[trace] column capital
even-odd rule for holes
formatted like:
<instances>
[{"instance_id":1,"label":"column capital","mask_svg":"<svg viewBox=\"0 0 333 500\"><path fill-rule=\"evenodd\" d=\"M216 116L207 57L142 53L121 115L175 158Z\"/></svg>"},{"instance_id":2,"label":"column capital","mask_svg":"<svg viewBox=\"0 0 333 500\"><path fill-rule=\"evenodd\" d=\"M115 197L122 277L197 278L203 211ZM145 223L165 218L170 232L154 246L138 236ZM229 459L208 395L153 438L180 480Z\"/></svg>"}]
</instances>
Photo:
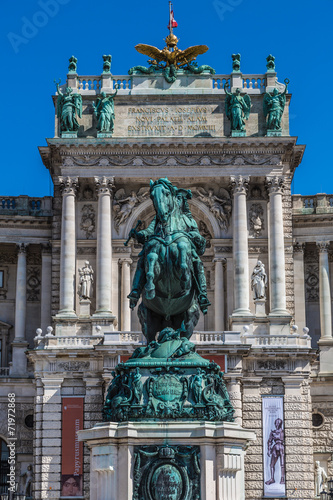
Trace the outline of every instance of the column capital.
<instances>
[{"instance_id":1,"label":"column capital","mask_svg":"<svg viewBox=\"0 0 333 500\"><path fill-rule=\"evenodd\" d=\"M330 241L324 240L320 240L315 242L319 250L319 253L328 253L328 250L330 245Z\"/></svg>"},{"instance_id":2,"label":"column capital","mask_svg":"<svg viewBox=\"0 0 333 500\"><path fill-rule=\"evenodd\" d=\"M52 247L50 243L51 242L46 242L48 243L42 243L41 246L41 250L42 256L45 255L50 255L52 252Z\"/></svg>"},{"instance_id":3,"label":"column capital","mask_svg":"<svg viewBox=\"0 0 333 500\"><path fill-rule=\"evenodd\" d=\"M78 177L72 177L66 176L68 177L59 176L58 178L60 186L62 193L62 195L69 194L75 195L78 185Z\"/></svg>"},{"instance_id":4,"label":"column capital","mask_svg":"<svg viewBox=\"0 0 333 500\"><path fill-rule=\"evenodd\" d=\"M16 245L17 247L18 254L26 254L28 246L28 244L26 243L19 243Z\"/></svg>"},{"instance_id":5,"label":"column capital","mask_svg":"<svg viewBox=\"0 0 333 500\"><path fill-rule=\"evenodd\" d=\"M212 261L214 263L222 262L220 263L225 264L226 264L227 260L226 258L222 257L214 257Z\"/></svg>"},{"instance_id":6,"label":"column capital","mask_svg":"<svg viewBox=\"0 0 333 500\"><path fill-rule=\"evenodd\" d=\"M94 178L97 194L112 194L112 190L114 187L114 177L107 177L103 176L101 177L94 177Z\"/></svg>"},{"instance_id":7,"label":"column capital","mask_svg":"<svg viewBox=\"0 0 333 500\"><path fill-rule=\"evenodd\" d=\"M295 241L293 244L293 252L296 253L302 253L304 256L305 247L305 243L303 243Z\"/></svg>"},{"instance_id":8,"label":"column capital","mask_svg":"<svg viewBox=\"0 0 333 500\"><path fill-rule=\"evenodd\" d=\"M269 195L274 194L283 194L284 186L283 180L284 181L283 177L275 176L267 176L266 179L266 187L269 194Z\"/></svg>"},{"instance_id":9,"label":"column capital","mask_svg":"<svg viewBox=\"0 0 333 500\"><path fill-rule=\"evenodd\" d=\"M236 176L231 176L230 179L230 187L234 195L235 194L239 193L243 194L247 194L248 186L250 180L249 176L244 177L240 175Z\"/></svg>"},{"instance_id":10,"label":"column capital","mask_svg":"<svg viewBox=\"0 0 333 500\"><path fill-rule=\"evenodd\" d=\"M130 265L134 262L133 261L132 259L128 257L123 257L125 258L119 258L119 261L118 261L120 264L127 263Z\"/></svg>"}]
</instances>

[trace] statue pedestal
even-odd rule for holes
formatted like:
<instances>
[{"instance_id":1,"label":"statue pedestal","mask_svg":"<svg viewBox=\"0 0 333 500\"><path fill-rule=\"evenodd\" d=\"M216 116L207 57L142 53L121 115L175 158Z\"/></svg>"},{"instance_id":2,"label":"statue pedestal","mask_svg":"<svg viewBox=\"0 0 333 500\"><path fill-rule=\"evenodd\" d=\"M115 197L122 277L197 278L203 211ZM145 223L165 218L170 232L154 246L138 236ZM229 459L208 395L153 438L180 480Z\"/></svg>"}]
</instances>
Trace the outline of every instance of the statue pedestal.
<instances>
[{"instance_id":1,"label":"statue pedestal","mask_svg":"<svg viewBox=\"0 0 333 500\"><path fill-rule=\"evenodd\" d=\"M282 136L282 131L280 130L281 131L275 130L267 130L267 132L266 136L269 137L278 137Z\"/></svg>"},{"instance_id":2,"label":"statue pedestal","mask_svg":"<svg viewBox=\"0 0 333 500\"><path fill-rule=\"evenodd\" d=\"M90 311L91 301L88 299L81 299L79 303L79 317L82 318L90 318Z\"/></svg>"},{"instance_id":3,"label":"statue pedestal","mask_svg":"<svg viewBox=\"0 0 333 500\"><path fill-rule=\"evenodd\" d=\"M246 131L232 130L231 133L231 137L246 137Z\"/></svg>"},{"instance_id":4,"label":"statue pedestal","mask_svg":"<svg viewBox=\"0 0 333 500\"><path fill-rule=\"evenodd\" d=\"M78 132L76 131L68 131L64 132L61 132L61 138L67 138L71 139L73 138L77 138L78 134Z\"/></svg>"},{"instance_id":5,"label":"statue pedestal","mask_svg":"<svg viewBox=\"0 0 333 500\"><path fill-rule=\"evenodd\" d=\"M255 316L258 317L265 317L266 315L265 306L266 300L264 299L256 299L254 300L255 304Z\"/></svg>"},{"instance_id":6,"label":"statue pedestal","mask_svg":"<svg viewBox=\"0 0 333 500\"><path fill-rule=\"evenodd\" d=\"M97 134L97 138L112 138L112 132L98 132Z\"/></svg>"},{"instance_id":7,"label":"statue pedestal","mask_svg":"<svg viewBox=\"0 0 333 500\"><path fill-rule=\"evenodd\" d=\"M90 500L129 500L141 498L148 500L166 498L165 493L169 493L168 498L175 498L183 500L244 500L244 455L249 442L256 439L255 433L231 422L175 421L166 420L162 422L149 421L114 423L99 423L91 429L78 431L79 441L84 441L90 449Z\"/></svg>"}]
</instances>

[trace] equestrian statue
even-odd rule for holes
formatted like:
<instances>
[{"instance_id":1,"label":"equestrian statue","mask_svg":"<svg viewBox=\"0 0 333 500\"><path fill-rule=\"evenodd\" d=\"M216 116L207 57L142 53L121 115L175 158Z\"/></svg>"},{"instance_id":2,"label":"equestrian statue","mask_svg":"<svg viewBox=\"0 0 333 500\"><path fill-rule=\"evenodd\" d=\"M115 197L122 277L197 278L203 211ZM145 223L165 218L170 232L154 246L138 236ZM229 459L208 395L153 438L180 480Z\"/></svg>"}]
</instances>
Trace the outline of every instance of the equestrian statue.
<instances>
[{"instance_id":1,"label":"equestrian statue","mask_svg":"<svg viewBox=\"0 0 333 500\"><path fill-rule=\"evenodd\" d=\"M192 191L176 187L166 178L161 178L154 182L150 180L150 196L153 202L156 215L147 229L139 231L132 229L129 235L143 245L139 258L131 292L128 296L132 310L137 304L141 296L143 298L138 309L138 314L143 332L147 339L148 344L154 341L157 333L168 327L180 331L181 337L190 338L199 319L200 311L205 315L210 304L207 295L207 290L204 269L200 256L204 253L206 246L206 240L199 232L197 224L192 216L188 203L192 196Z\"/></svg>"}]
</instances>

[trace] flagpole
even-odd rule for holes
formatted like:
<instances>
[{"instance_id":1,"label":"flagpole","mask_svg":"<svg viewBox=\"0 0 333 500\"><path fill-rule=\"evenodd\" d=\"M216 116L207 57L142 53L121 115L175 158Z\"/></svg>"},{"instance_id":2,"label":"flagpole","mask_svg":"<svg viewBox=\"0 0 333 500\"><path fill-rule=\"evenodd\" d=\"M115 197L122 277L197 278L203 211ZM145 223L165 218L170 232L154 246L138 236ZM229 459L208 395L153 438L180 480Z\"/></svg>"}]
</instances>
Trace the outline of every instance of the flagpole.
<instances>
[{"instance_id":1,"label":"flagpole","mask_svg":"<svg viewBox=\"0 0 333 500\"><path fill-rule=\"evenodd\" d=\"M171 35L173 32L172 21L171 16L172 8L172 4L170 0L169 3L169 30Z\"/></svg>"}]
</instances>

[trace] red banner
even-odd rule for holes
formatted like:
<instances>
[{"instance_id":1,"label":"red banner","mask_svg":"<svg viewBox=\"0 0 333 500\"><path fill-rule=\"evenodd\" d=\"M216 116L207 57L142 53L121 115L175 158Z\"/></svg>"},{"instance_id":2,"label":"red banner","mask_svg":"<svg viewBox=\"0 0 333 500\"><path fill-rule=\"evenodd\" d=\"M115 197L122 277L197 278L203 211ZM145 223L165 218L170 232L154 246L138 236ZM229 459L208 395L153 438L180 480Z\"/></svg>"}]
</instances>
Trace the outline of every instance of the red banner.
<instances>
[{"instance_id":1,"label":"red banner","mask_svg":"<svg viewBox=\"0 0 333 500\"><path fill-rule=\"evenodd\" d=\"M83 412L84 398L64 397L62 400L62 479L61 496L83 496L82 476L83 470L83 443L78 441L77 431L83 429Z\"/></svg>"}]
</instances>

